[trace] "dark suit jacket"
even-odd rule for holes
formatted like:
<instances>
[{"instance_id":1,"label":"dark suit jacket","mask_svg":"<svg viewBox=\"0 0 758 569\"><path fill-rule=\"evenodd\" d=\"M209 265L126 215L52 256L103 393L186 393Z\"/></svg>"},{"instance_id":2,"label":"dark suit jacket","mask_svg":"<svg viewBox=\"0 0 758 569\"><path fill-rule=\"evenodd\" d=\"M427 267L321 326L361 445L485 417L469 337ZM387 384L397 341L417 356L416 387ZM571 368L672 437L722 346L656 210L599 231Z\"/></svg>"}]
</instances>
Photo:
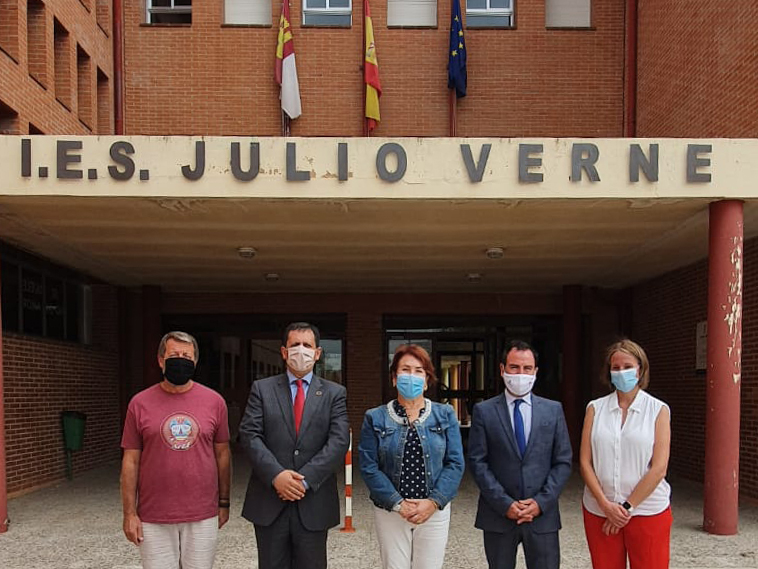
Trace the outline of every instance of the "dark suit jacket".
<instances>
[{"instance_id":1,"label":"dark suit jacket","mask_svg":"<svg viewBox=\"0 0 758 569\"><path fill-rule=\"evenodd\" d=\"M275 520L287 503L279 498L272 484L274 479L282 470L291 469L303 475L309 487L304 497L296 502L303 525L310 531L325 530L340 523L339 498L335 472L343 466L349 442L349 426L346 408L346 391L344 387L314 375L307 393L301 425L297 438L295 434L292 396L287 375L282 374L253 382L246 410L240 425L240 439L252 464L252 473L249 481L242 514L247 520L262 526L268 526Z\"/></svg>"},{"instance_id":2,"label":"dark suit jacket","mask_svg":"<svg viewBox=\"0 0 758 569\"><path fill-rule=\"evenodd\" d=\"M507 518L506 513L515 499L534 498L540 506L541 514L531 522L531 529L536 533L557 532L561 527L558 498L571 473L572 463L572 451L561 403L532 395L532 426L524 457L520 457L505 398L502 394L475 405L468 443L468 465L480 490L480 495L475 526L486 531L505 533L517 527L516 522Z\"/></svg>"}]
</instances>

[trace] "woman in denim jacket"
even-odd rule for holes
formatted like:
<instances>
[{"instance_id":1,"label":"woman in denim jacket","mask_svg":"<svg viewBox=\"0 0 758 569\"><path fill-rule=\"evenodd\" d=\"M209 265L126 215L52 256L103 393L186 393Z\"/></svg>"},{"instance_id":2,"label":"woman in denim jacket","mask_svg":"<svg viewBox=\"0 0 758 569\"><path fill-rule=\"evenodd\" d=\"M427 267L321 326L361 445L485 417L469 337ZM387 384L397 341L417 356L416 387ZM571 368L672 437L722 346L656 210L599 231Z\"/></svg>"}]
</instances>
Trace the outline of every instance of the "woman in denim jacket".
<instances>
[{"instance_id":1,"label":"woman in denim jacket","mask_svg":"<svg viewBox=\"0 0 758 569\"><path fill-rule=\"evenodd\" d=\"M424 390L436 380L433 365L427 352L418 345L401 345L395 353L390 369L392 381L399 391L397 399L366 412L362 429L359 450L361 472L375 507L375 527L384 569L440 569L443 563L450 519L450 502L456 493L464 471L464 460L459 425L452 406L432 402L423 396Z\"/></svg>"}]
</instances>

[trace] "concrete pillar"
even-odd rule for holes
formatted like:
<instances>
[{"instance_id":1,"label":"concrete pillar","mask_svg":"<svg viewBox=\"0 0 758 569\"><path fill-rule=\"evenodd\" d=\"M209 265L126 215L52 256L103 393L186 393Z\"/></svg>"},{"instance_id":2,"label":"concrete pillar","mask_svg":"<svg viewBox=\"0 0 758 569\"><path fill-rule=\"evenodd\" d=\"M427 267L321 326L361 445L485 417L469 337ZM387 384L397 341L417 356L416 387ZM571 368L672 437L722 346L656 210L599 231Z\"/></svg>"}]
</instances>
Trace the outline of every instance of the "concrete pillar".
<instances>
[{"instance_id":1,"label":"concrete pillar","mask_svg":"<svg viewBox=\"0 0 758 569\"><path fill-rule=\"evenodd\" d=\"M142 325L143 333L142 337L143 347L143 389L161 382L161 374L157 359L157 353L158 345L162 336L161 305L161 289L157 286L144 285L142 289Z\"/></svg>"},{"instance_id":2,"label":"concrete pillar","mask_svg":"<svg viewBox=\"0 0 758 569\"><path fill-rule=\"evenodd\" d=\"M0 533L5 533L8 529L7 489L6 462L6 451L5 432L4 409L3 358L2 337L2 318L0 314Z\"/></svg>"},{"instance_id":3,"label":"concrete pillar","mask_svg":"<svg viewBox=\"0 0 758 569\"><path fill-rule=\"evenodd\" d=\"M704 529L709 533L721 535L737 534L738 523L741 357L742 327L743 235L743 203L735 199L710 203L709 234L708 304L705 469L704 508Z\"/></svg>"},{"instance_id":4,"label":"concrete pillar","mask_svg":"<svg viewBox=\"0 0 758 569\"><path fill-rule=\"evenodd\" d=\"M581 397L581 386L580 382L582 346L582 287L578 285L565 285L563 289L563 338L562 351L563 355L562 372L561 397L575 459L578 455L579 445L581 433L582 417L579 410L579 401Z\"/></svg>"}]
</instances>

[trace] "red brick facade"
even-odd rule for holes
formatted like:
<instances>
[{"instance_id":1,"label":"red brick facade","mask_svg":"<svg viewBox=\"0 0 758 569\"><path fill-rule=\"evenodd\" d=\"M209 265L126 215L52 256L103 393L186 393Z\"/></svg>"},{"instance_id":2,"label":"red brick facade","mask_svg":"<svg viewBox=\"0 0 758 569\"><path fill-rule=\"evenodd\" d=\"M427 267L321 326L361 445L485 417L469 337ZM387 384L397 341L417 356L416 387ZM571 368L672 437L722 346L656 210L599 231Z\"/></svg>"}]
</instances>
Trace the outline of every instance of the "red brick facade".
<instances>
[{"instance_id":1,"label":"red brick facade","mask_svg":"<svg viewBox=\"0 0 758 569\"><path fill-rule=\"evenodd\" d=\"M112 134L112 81L113 77L110 2L97 0L97 10L91 6L96 0L60 0L53 2L38 0L0 0L0 134ZM103 79L97 84L98 73Z\"/></svg>"},{"instance_id":2,"label":"red brick facade","mask_svg":"<svg viewBox=\"0 0 758 569\"><path fill-rule=\"evenodd\" d=\"M516 29L466 29L469 95L459 102L457 135L481 137L549 136L612 137L622 135L623 41L624 0L594 0L592 30L545 30L544 1L517 2ZM280 136L281 132L279 93L273 79L277 27L222 27L222 0L194 2L191 26L146 26L141 2L125 2L126 107L125 124L126 134L179 134ZM388 29L386 24L387 0L372 0L371 8L383 93L381 100L382 119L375 136L445 136L449 133L447 75L447 55L450 2L438 1L437 29ZM302 27L300 0L291 3L291 16L303 110L302 116L291 125L293 136L359 136L363 133L363 47L362 2L353 2L353 26L349 29ZM272 0L272 21L278 21L282 2Z\"/></svg>"},{"instance_id":3,"label":"red brick facade","mask_svg":"<svg viewBox=\"0 0 758 569\"><path fill-rule=\"evenodd\" d=\"M65 455L60 413L64 410L74 410L87 414L83 449L73 453L73 470L75 474L116 459L120 457L119 390L117 327L118 317L115 289L102 285L93 288L93 342L91 346L6 333L3 338L4 392L6 430L8 493L14 494L62 479L65 475Z\"/></svg>"},{"instance_id":4,"label":"red brick facade","mask_svg":"<svg viewBox=\"0 0 758 569\"><path fill-rule=\"evenodd\" d=\"M758 106L754 103L758 96L758 58L755 53L758 42L758 4L749 1L708 3L695 3L685 0L648 0L640 5L639 20L637 134L644 137L758 137Z\"/></svg>"},{"instance_id":5,"label":"red brick facade","mask_svg":"<svg viewBox=\"0 0 758 569\"><path fill-rule=\"evenodd\" d=\"M516 28L508 30L467 29L469 95L458 103L458 135L466 137L615 137L623 135L624 0L592 0L592 30L546 30L543 0L516 0ZM126 135L280 135L280 107L273 74L277 27L223 26L223 0L194 1L191 26L144 25L144 2L124 1L125 127ZM84 449L75 455L75 472L118 458L121 415L129 395L143 387L143 327L140 295L130 290L121 322L115 290L105 287L95 297L94 345L84 346L11 334L4 335L5 401L9 492L18 492L62 478L65 469L59 412L70 407L88 414ZM638 44L637 135L653 137L758 137L758 57L758 5L747 1L696 6L684 0L640 1ZM113 51L109 0L0 0L0 134L100 134L113 132ZM597 368L601 345L630 319L633 336L649 351L652 367L651 391L671 404L673 423L671 470L701 480L703 472L705 375L695 371L695 324L706 318L707 263L703 261L638 285L626 292L596 296L585 312L590 328L583 355L588 369ZM282 314L338 313L346 315L345 363L351 424L358 429L364 410L382 401L383 323L384 314L561 314L561 296L421 295L262 296L165 293L163 315L254 313L273 305ZM383 93L377 137L448 135L447 49L450 3L438 1L437 29L387 29L387 0L370 0ZM291 127L294 136L361 136L363 129L363 48L362 3L354 2L353 25L350 29L301 27L301 0L294 0L291 13L304 113ZM741 486L743 494L758 498L758 316L758 265L750 262L758 241L746 243L743 352ZM118 333L130 340L128 353L119 352ZM272 24L278 20L281 1L272 0ZM583 395L597 395L599 384L587 382Z\"/></svg>"}]
</instances>

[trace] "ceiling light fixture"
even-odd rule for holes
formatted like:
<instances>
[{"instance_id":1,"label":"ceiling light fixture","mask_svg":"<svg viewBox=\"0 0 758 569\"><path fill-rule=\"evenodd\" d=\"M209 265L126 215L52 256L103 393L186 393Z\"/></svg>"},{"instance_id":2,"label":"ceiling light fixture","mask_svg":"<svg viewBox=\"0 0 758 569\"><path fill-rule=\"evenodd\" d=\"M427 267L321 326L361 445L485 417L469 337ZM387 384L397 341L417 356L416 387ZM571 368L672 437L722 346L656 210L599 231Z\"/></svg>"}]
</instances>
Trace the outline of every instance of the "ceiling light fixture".
<instances>
[{"instance_id":1,"label":"ceiling light fixture","mask_svg":"<svg viewBox=\"0 0 758 569\"><path fill-rule=\"evenodd\" d=\"M239 256L244 259L251 259L255 257L257 253L257 251L254 247L242 246L237 248L237 252Z\"/></svg>"},{"instance_id":2,"label":"ceiling light fixture","mask_svg":"<svg viewBox=\"0 0 758 569\"><path fill-rule=\"evenodd\" d=\"M277 273L268 273L264 275L264 279L269 282L275 282L279 280L281 276Z\"/></svg>"},{"instance_id":3,"label":"ceiling light fixture","mask_svg":"<svg viewBox=\"0 0 758 569\"><path fill-rule=\"evenodd\" d=\"M485 250L485 254L487 258L495 260L504 258L504 247L494 246L496 247L490 247Z\"/></svg>"},{"instance_id":4,"label":"ceiling light fixture","mask_svg":"<svg viewBox=\"0 0 758 569\"><path fill-rule=\"evenodd\" d=\"M482 279L482 274L480 273L473 272L467 274L466 277L467 280L472 283L477 283L481 281Z\"/></svg>"}]
</instances>

